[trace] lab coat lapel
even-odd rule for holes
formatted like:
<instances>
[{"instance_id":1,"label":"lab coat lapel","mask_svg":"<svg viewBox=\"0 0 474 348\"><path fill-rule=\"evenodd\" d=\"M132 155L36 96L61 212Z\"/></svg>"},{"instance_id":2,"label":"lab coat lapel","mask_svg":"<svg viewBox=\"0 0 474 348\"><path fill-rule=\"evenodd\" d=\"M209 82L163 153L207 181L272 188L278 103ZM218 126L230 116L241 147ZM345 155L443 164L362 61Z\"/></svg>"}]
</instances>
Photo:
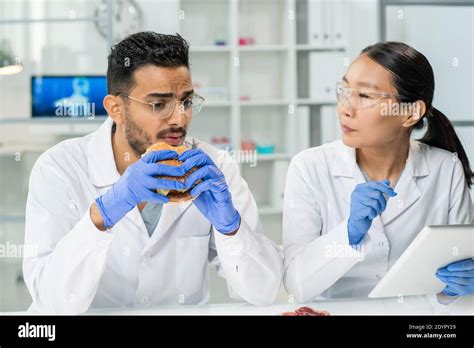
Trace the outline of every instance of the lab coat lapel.
<instances>
[{"instance_id":1,"label":"lab coat lapel","mask_svg":"<svg viewBox=\"0 0 474 348\"><path fill-rule=\"evenodd\" d=\"M331 174L337 182L336 184L342 192L342 198L348 205L350 202L351 194L357 184L364 182L364 178L357 166L356 160L355 149L347 146L341 141L340 141L335 152L335 157L331 167Z\"/></svg>"},{"instance_id":2,"label":"lab coat lapel","mask_svg":"<svg viewBox=\"0 0 474 348\"><path fill-rule=\"evenodd\" d=\"M173 225L186 210L193 204L191 200L178 204L164 204L160 218L160 219L145 249L148 249L155 244L165 236L171 229Z\"/></svg>"},{"instance_id":3,"label":"lab coat lapel","mask_svg":"<svg viewBox=\"0 0 474 348\"><path fill-rule=\"evenodd\" d=\"M416 183L415 178L407 173L403 173L398 182L395 189L397 196L388 198L387 205L385 210L382 214L382 220L385 226L386 225L402 213L418 200L421 195L421 192Z\"/></svg>"},{"instance_id":4,"label":"lab coat lapel","mask_svg":"<svg viewBox=\"0 0 474 348\"><path fill-rule=\"evenodd\" d=\"M132 221L141 231L147 232L146 226L143 220L143 218L138 207L139 206L135 206L129 213L128 212L125 218L126 218Z\"/></svg>"},{"instance_id":5,"label":"lab coat lapel","mask_svg":"<svg viewBox=\"0 0 474 348\"><path fill-rule=\"evenodd\" d=\"M331 168L331 173L333 177L337 178L337 184L342 192L342 198L345 203L350 206L351 195L357 185L366 182L365 178L357 164L355 149L344 145L341 140L340 147L341 145L340 151L335 152L340 155L336 157ZM387 240L384 227L378 216L372 222L371 228L369 229L368 233L372 240Z\"/></svg>"},{"instance_id":6,"label":"lab coat lapel","mask_svg":"<svg viewBox=\"0 0 474 348\"><path fill-rule=\"evenodd\" d=\"M119 180L120 176L117 170L113 153L111 136L112 132L113 120L109 117L99 128L92 136L87 148L88 158L88 168L90 181L97 187L100 194L105 193L113 184ZM191 205L193 201L189 201L178 204L164 204L162 214L155 230L148 242L148 247L160 240L170 229L174 223ZM143 236L147 236L147 230L140 212L136 205L124 218L135 224L138 229L144 232ZM188 148L195 148L195 146L193 138L187 138L185 142Z\"/></svg>"},{"instance_id":7,"label":"lab coat lapel","mask_svg":"<svg viewBox=\"0 0 474 348\"><path fill-rule=\"evenodd\" d=\"M402 213L421 197L421 191L416 182L416 177L428 175L429 171L428 166L421 150L421 145L415 140L410 141L409 155L406 162L406 167L395 188L398 196L388 199L386 210L379 216L374 219L371 227L368 233L374 239L378 239L385 234L384 226ZM351 194L357 185L366 181L357 163L355 149L344 145L341 140L339 151L335 151L339 156L336 157L331 168L331 175L338 178L338 184L343 192L342 197L346 204L350 205Z\"/></svg>"},{"instance_id":8,"label":"lab coat lapel","mask_svg":"<svg viewBox=\"0 0 474 348\"><path fill-rule=\"evenodd\" d=\"M112 133L113 120L109 117L104 122L92 135L87 147L88 165L89 180L97 187L103 187L112 185L119 180L120 176L117 169L113 152L111 135Z\"/></svg>"},{"instance_id":9,"label":"lab coat lapel","mask_svg":"<svg viewBox=\"0 0 474 348\"><path fill-rule=\"evenodd\" d=\"M386 225L406 210L418 200L421 195L421 191L417 183L417 178L425 176L429 174L429 168L425 157L422 151L422 145L418 142L412 139L410 142L409 154L406 163L405 168L398 182L395 187L395 191L397 196L389 198L387 202L387 206L385 210L382 214L382 221L384 225Z\"/></svg>"},{"instance_id":10,"label":"lab coat lapel","mask_svg":"<svg viewBox=\"0 0 474 348\"><path fill-rule=\"evenodd\" d=\"M88 165L89 179L97 188L100 195L105 193L112 185L120 179L120 175L117 169L113 152L111 135L112 137L112 132L113 120L109 117L104 122L97 131L93 133L87 147L88 159ZM137 206L135 207L123 218L131 221L141 230L146 232L146 227Z\"/></svg>"},{"instance_id":11,"label":"lab coat lapel","mask_svg":"<svg viewBox=\"0 0 474 348\"><path fill-rule=\"evenodd\" d=\"M145 247L143 253L165 236L170 230L175 221L184 213L192 203L192 201L188 201L180 204L164 204L161 215L157 225L150 238L146 237ZM125 218L130 220L142 231L143 231L142 235L147 237L148 233L142 216L137 206L135 206L126 216Z\"/></svg>"}]
</instances>

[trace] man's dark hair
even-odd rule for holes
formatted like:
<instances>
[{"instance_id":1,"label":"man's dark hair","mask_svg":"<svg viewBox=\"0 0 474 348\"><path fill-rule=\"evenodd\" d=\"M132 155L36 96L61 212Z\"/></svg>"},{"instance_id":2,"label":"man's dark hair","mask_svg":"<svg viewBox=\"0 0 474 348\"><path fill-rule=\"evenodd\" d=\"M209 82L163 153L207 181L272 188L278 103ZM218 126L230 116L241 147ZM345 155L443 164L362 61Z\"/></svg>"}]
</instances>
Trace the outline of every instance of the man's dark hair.
<instances>
[{"instance_id":1,"label":"man's dark hair","mask_svg":"<svg viewBox=\"0 0 474 348\"><path fill-rule=\"evenodd\" d=\"M134 85L133 73L137 68L148 65L154 65L160 67L179 67L184 66L189 68L189 45L187 41L178 34L174 35L167 35L149 31L145 32L140 32L129 36L112 47L108 58L107 81L108 94L117 95L120 93L127 93Z\"/></svg>"}]
</instances>

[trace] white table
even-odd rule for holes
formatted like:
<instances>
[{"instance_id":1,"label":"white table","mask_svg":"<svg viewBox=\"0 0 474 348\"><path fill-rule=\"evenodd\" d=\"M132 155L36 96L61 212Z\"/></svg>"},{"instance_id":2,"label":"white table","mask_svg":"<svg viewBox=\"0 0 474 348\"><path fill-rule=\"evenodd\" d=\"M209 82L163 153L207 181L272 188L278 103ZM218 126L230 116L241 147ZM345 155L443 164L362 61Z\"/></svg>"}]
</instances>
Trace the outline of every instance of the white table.
<instances>
[{"instance_id":1,"label":"white table","mask_svg":"<svg viewBox=\"0 0 474 348\"><path fill-rule=\"evenodd\" d=\"M309 303L278 303L268 306L259 307L244 303L235 303L198 305L183 305L152 307L129 308L95 309L87 311L85 315L277 315L283 312L292 311L303 306L308 306L315 309L328 311L332 315L474 315L474 297L459 298L456 302L446 305L439 304L434 296L426 296L412 296L404 297L402 301L397 298L370 299L319 300ZM0 314L5 315L30 315L35 313L24 311L6 312Z\"/></svg>"},{"instance_id":2,"label":"white table","mask_svg":"<svg viewBox=\"0 0 474 348\"><path fill-rule=\"evenodd\" d=\"M259 307L244 303L211 304L198 306L192 305L154 307L142 308L131 308L91 310L85 314L112 315L277 315L283 312L292 311L300 307L305 306L320 310L325 310L334 315L457 315L474 315L474 297L462 298L448 305L439 304L434 296L408 296L401 301L397 298L373 299L327 300L319 300L311 303L301 304L296 302L292 304L286 303L279 303L268 306Z\"/></svg>"}]
</instances>

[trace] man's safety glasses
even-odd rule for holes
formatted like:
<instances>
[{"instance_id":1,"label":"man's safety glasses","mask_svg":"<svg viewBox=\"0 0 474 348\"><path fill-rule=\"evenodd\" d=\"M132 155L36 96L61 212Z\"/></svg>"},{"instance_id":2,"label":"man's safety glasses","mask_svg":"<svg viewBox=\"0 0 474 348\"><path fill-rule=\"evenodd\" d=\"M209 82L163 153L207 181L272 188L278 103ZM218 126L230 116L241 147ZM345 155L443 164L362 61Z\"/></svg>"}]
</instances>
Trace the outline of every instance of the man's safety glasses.
<instances>
[{"instance_id":1,"label":"man's safety glasses","mask_svg":"<svg viewBox=\"0 0 474 348\"><path fill-rule=\"evenodd\" d=\"M202 97L194 93L183 101L173 99L165 100L153 103L145 101L135 98L121 92L119 95L130 99L140 103L148 105L151 109L154 116L164 119L170 117L174 111L177 104L179 107L180 112L186 116L190 117L197 114L201 111L202 105L205 99Z\"/></svg>"}]
</instances>

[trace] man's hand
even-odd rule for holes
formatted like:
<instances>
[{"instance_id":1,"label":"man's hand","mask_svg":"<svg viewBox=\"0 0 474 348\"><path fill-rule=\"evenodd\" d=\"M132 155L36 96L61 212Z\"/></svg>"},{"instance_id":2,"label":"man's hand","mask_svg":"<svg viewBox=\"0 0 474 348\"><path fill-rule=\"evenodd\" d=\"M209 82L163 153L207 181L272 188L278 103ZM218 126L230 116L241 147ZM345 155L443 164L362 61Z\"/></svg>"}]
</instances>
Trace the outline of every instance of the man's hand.
<instances>
[{"instance_id":1,"label":"man's hand","mask_svg":"<svg viewBox=\"0 0 474 348\"><path fill-rule=\"evenodd\" d=\"M229 191L223 174L210 158L209 156L199 149L193 149L183 152L177 159L183 162L182 168L187 172L194 167L200 167L195 172L191 173L185 182L185 186L187 190L193 187L190 193L195 198L194 203L200 211L221 234L231 235L237 231L240 226L241 217L233 205L231 194ZM202 181L194 187L195 183L200 180Z\"/></svg>"},{"instance_id":2,"label":"man's hand","mask_svg":"<svg viewBox=\"0 0 474 348\"><path fill-rule=\"evenodd\" d=\"M155 163L158 161L176 159L178 155L175 151L165 150L160 151L152 151L133 164L128 167L120 179L103 195L97 198L96 203L99 209L104 222L104 228L109 228L115 224L120 220L131 210L138 204L142 202L148 202L167 203L169 200L166 196L158 194L153 190L179 190L184 189L184 184L180 182L165 179L157 178L157 176L172 176L179 177L185 174L184 169L180 167L171 166Z\"/></svg>"}]
</instances>

